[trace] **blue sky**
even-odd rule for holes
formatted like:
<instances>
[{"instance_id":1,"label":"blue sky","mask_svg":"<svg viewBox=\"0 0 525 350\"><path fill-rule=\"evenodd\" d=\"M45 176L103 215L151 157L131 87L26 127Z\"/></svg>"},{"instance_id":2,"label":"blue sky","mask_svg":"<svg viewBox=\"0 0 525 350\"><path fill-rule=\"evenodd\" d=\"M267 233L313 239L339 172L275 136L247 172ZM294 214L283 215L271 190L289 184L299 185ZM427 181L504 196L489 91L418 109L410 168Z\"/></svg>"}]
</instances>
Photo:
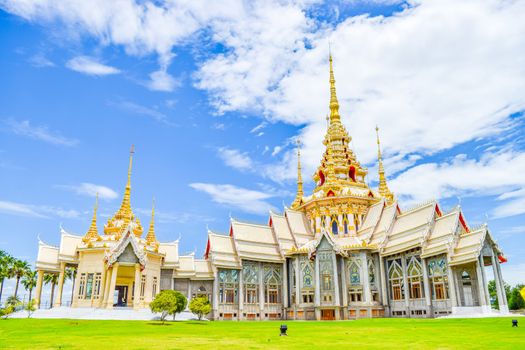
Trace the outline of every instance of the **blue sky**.
<instances>
[{"instance_id":1,"label":"blue sky","mask_svg":"<svg viewBox=\"0 0 525 350\"><path fill-rule=\"evenodd\" d=\"M358 159L369 167L369 184L376 186L375 125L380 125L389 185L398 196L403 209L435 197L446 210L460 203L471 226L487 222L510 261L503 267L504 277L513 283L525 281L525 161L523 113L525 106L525 5L523 1L436 1L246 2L232 1L210 4L205 2L93 1L89 2L0 0L0 223L0 249L33 262L37 251L37 234L46 242L58 245L60 224L73 233L84 234L89 226L96 191L100 192L99 230L119 206L125 183L130 144L135 145L131 203L146 227L149 223L152 198L156 198L156 232L161 242L181 238L181 253L195 251L200 255L205 247L207 225L214 231L227 232L230 216L243 220L266 222L268 209L280 210L294 198L296 172L294 142L298 137L303 143L304 178L309 179L321 156L328 101L328 47L330 42L343 120L351 134Z\"/></svg>"}]
</instances>

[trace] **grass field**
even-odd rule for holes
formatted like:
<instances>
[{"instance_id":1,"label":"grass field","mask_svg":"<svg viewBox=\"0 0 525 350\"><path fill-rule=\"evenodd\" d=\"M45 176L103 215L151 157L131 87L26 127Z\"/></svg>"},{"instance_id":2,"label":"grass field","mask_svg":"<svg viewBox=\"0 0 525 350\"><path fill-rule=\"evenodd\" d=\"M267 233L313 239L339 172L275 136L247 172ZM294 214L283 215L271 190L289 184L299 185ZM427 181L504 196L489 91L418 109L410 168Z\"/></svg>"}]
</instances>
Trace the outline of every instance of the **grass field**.
<instances>
[{"instance_id":1,"label":"grass field","mask_svg":"<svg viewBox=\"0 0 525 350\"><path fill-rule=\"evenodd\" d=\"M138 321L97 321L75 320L15 319L0 320L0 349L89 349L93 350L114 349L259 349L357 349L361 348L408 349L525 349L525 319L521 322L521 327L511 328L511 318L484 319L369 319L354 321L326 322L302 322L298 321L268 322L199 322L195 321L171 322L162 325L158 322ZM279 337L279 327L282 322L288 325L288 337Z\"/></svg>"}]
</instances>

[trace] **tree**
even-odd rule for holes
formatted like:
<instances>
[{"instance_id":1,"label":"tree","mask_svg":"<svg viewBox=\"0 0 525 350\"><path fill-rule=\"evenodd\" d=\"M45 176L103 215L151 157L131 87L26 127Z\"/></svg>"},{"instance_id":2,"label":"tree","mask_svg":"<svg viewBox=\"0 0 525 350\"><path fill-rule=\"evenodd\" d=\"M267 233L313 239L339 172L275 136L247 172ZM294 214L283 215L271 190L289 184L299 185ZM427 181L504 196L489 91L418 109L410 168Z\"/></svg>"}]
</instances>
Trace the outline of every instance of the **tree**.
<instances>
[{"instance_id":1,"label":"tree","mask_svg":"<svg viewBox=\"0 0 525 350\"><path fill-rule=\"evenodd\" d=\"M0 301L1 303L4 281L6 279L8 279L12 277L11 272L11 266L13 262L14 259L8 254L4 251L0 250Z\"/></svg>"},{"instance_id":2,"label":"tree","mask_svg":"<svg viewBox=\"0 0 525 350\"><path fill-rule=\"evenodd\" d=\"M520 292L524 286L525 285L516 285L511 291L509 301L509 309L512 310L516 310L525 309L525 301L523 297Z\"/></svg>"},{"instance_id":3,"label":"tree","mask_svg":"<svg viewBox=\"0 0 525 350\"><path fill-rule=\"evenodd\" d=\"M51 293L50 308L54 307L53 306L54 296L55 287L58 282L58 274L45 274L44 277L44 283L47 284L51 283L52 287Z\"/></svg>"},{"instance_id":4,"label":"tree","mask_svg":"<svg viewBox=\"0 0 525 350\"><path fill-rule=\"evenodd\" d=\"M157 294L154 300L150 304L150 308L152 312L160 313L161 315L160 319L164 324L165 318L169 315L173 315L174 319L175 319L176 314L184 310L187 302L185 297L180 292L172 290L164 290Z\"/></svg>"},{"instance_id":5,"label":"tree","mask_svg":"<svg viewBox=\"0 0 525 350\"><path fill-rule=\"evenodd\" d=\"M28 318L32 317L30 316L37 310L35 300L30 299L24 306L24 310L27 311L28 315Z\"/></svg>"},{"instance_id":6,"label":"tree","mask_svg":"<svg viewBox=\"0 0 525 350\"><path fill-rule=\"evenodd\" d=\"M2 317L6 319L14 312L15 312L17 307L21 304L20 300L15 296L9 296L7 300L4 308L0 309L0 317Z\"/></svg>"},{"instance_id":7,"label":"tree","mask_svg":"<svg viewBox=\"0 0 525 350\"><path fill-rule=\"evenodd\" d=\"M16 283L14 295L15 297L17 296L20 279L30 270L30 265L25 261L17 259L15 259L11 266L11 275L16 278Z\"/></svg>"},{"instance_id":8,"label":"tree","mask_svg":"<svg viewBox=\"0 0 525 350\"><path fill-rule=\"evenodd\" d=\"M32 299L32 290L36 287L37 281L37 272L35 271L29 270L22 279L22 281L21 282L25 289L29 291L29 301L33 300Z\"/></svg>"},{"instance_id":9,"label":"tree","mask_svg":"<svg viewBox=\"0 0 525 350\"><path fill-rule=\"evenodd\" d=\"M196 315L197 315L199 320L201 320L203 316L208 314L211 310L211 305L207 297L205 296L199 296L191 300L189 307L190 311Z\"/></svg>"}]
</instances>

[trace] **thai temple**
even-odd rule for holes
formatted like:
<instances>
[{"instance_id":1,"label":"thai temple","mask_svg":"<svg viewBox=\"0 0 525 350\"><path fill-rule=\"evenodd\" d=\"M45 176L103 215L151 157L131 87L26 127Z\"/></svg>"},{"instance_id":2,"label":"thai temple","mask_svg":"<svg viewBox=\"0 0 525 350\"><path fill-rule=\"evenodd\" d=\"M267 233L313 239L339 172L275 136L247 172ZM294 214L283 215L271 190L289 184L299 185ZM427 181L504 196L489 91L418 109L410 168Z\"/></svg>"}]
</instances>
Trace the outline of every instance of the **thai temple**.
<instances>
[{"instance_id":1,"label":"thai temple","mask_svg":"<svg viewBox=\"0 0 525 350\"><path fill-rule=\"evenodd\" d=\"M486 268L490 269L495 280L501 312L508 312L500 264L507 261L486 225L470 228L459 206L445 213L435 200L403 211L387 184L377 128L379 183L377 190L370 188L365 179L368 170L360 164L351 148L351 138L341 121L331 55L329 61L330 103L328 127L323 142L325 150L314 176L315 187L310 195L304 194L299 147L298 155L297 194L292 204L281 213L270 212L267 222L260 224L247 223L232 219L228 233L209 232L204 255L200 260L193 255L179 255L178 240L162 243L156 239L153 207L147 232L133 211L131 204L131 186L132 152L130 158L127 181L120 209L106 222L102 233L97 228L97 203L94 209L92 221L84 236L74 235L61 228L59 247L53 246L40 241L36 266L38 273L36 299L41 301L43 274L58 274L58 289L53 307L61 306L65 272L68 266L76 269L71 307L115 308L119 307L146 308L160 290L176 289L190 298L206 295L213 306L208 318L216 320L333 320L378 317L430 318L451 314L491 313Z\"/></svg>"}]
</instances>

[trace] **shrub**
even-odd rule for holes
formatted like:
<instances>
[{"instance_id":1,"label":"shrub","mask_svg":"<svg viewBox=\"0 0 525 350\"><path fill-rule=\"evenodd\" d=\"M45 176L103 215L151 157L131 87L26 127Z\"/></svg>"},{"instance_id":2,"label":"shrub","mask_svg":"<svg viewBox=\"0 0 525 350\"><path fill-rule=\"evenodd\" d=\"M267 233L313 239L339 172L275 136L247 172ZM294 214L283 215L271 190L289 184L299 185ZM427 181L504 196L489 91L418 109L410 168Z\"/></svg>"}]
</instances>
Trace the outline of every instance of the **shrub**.
<instances>
[{"instance_id":1,"label":"shrub","mask_svg":"<svg viewBox=\"0 0 525 350\"><path fill-rule=\"evenodd\" d=\"M208 314L211 310L211 305L207 297L205 296L200 296L191 300L189 307L190 311L196 315L197 315L199 320L201 320L203 316Z\"/></svg>"},{"instance_id":2,"label":"shrub","mask_svg":"<svg viewBox=\"0 0 525 350\"><path fill-rule=\"evenodd\" d=\"M32 314L36 311L36 304L34 299L30 299L24 306L24 310L27 311L28 314L28 318L30 318Z\"/></svg>"},{"instance_id":3,"label":"shrub","mask_svg":"<svg viewBox=\"0 0 525 350\"><path fill-rule=\"evenodd\" d=\"M150 308L152 312L157 312L161 314L160 318L163 323L168 315L173 315L174 319L175 319L176 314L181 312L185 309L187 301L185 296L181 293L177 291L171 290L165 290L157 294L154 300L150 304Z\"/></svg>"},{"instance_id":4,"label":"shrub","mask_svg":"<svg viewBox=\"0 0 525 350\"><path fill-rule=\"evenodd\" d=\"M511 291L509 301L509 309L512 310L516 310L525 309L525 301L520 293L521 289L525 286L521 285L516 285Z\"/></svg>"}]
</instances>

